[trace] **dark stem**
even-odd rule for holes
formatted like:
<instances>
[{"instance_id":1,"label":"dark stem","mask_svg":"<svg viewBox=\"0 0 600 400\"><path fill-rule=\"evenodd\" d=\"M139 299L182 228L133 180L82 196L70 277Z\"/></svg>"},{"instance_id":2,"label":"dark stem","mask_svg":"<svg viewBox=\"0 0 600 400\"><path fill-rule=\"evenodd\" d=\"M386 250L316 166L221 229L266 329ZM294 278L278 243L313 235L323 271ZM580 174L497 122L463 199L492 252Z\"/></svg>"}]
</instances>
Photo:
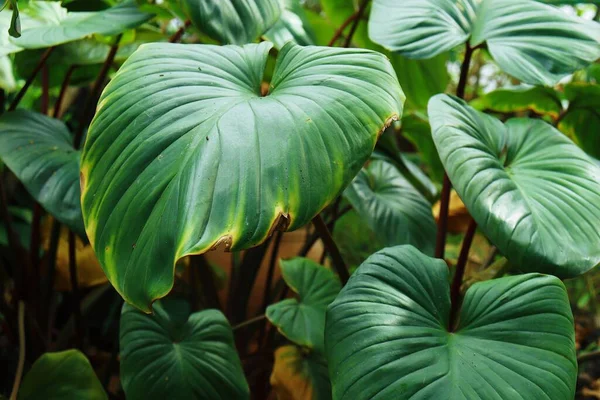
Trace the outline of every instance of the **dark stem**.
<instances>
[{"instance_id":1,"label":"dark stem","mask_svg":"<svg viewBox=\"0 0 600 400\"><path fill-rule=\"evenodd\" d=\"M47 308L46 316L47 340L50 344L52 337L52 325L51 320L53 300L53 289L55 280L56 266L56 259L60 236L61 224L55 219L53 219L51 230L49 247L46 258L47 260L47 268L45 289L43 293L44 303Z\"/></svg>"},{"instance_id":2,"label":"dark stem","mask_svg":"<svg viewBox=\"0 0 600 400\"><path fill-rule=\"evenodd\" d=\"M32 83L39 72L45 64L50 55L54 49L54 47L50 47L45 51L41 57L39 62L34 69L31 76L27 80L25 84L14 99L9 107L8 111L14 111Z\"/></svg>"},{"instance_id":3,"label":"dark stem","mask_svg":"<svg viewBox=\"0 0 600 400\"><path fill-rule=\"evenodd\" d=\"M74 140L74 146L77 150L81 144L81 140L86 127L92 118L98 99L108 73L117 53L120 40L121 40L122 34L115 39L115 43L112 45L109 53L93 86L90 94L86 101L83 112L80 117L79 123Z\"/></svg>"},{"instance_id":4,"label":"dark stem","mask_svg":"<svg viewBox=\"0 0 600 400\"><path fill-rule=\"evenodd\" d=\"M4 90L2 89L0 89L0 115L2 115L3 114L5 109L6 95Z\"/></svg>"},{"instance_id":5,"label":"dark stem","mask_svg":"<svg viewBox=\"0 0 600 400\"><path fill-rule=\"evenodd\" d=\"M191 25L191 21L190 20L186 20L183 26L179 28L179 30L174 34L173 34L169 40L170 43L176 43L180 41L187 28Z\"/></svg>"},{"instance_id":6,"label":"dark stem","mask_svg":"<svg viewBox=\"0 0 600 400\"><path fill-rule=\"evenodd\" d=\"M64 79L62 83L59 95L55 103L53 114L53 118L60 118L61 114L62 103L70 82L71 77L74 71L78 67L75 65L71 65L67 71Z\"/></svg>"},{"instance_id":7,"label":"dark stem","mask_svg":"<svg viewBox=\"0 0 600 400\"><path fill-rule=\"evenodd\" d=\"M448 331L453 331L461 301L460 296L460 289L463 279L465 269L468 259L469 252L477 226L476 222L472 218L465 234L460 252L451 286L451 307Z\"/></svg>"},{"instance_id":8,"label":"dark stem","mask_svg":"<svg viewBox=\"0 0 600 400\"><path fill-rule=\"evenodd\" d=\"M43 212L42 208L39 203L35 202L33 209L33 213L31 226L30 245L30 250L29 255L30 255L31 277L29 284L30 290L30 298L31 304L33 304L35 308L34 313L36 318L39 318L41 309L41 305L39 301L40 296L39 292L40 280L40 271L41 267L39 258L41 245L41 220Z\"/></svg>"},{"instance_id":9,"label":"dark stem","mask_svg":"<svg viewBox=\"0 0 600 400\"><path fill-rule=\"evenodd\" d=\"M600 359L600 350L596 351L592 352L586 353L577 357L577 360L578 364L589 361L598 359L599 361Z\"/></svg>"},{"instance_id":10,"label":"dark stem","mask_svg":"<svg viewBox=\"0 0 600 400\"><path fill-rule=\"evenodd\" d=\"M358 18L358 11L354 13L343 22L341 26L337 29L334 35L328 44L329 48L330 47L334 46L337 41L343 35L343 31L354 21Z\"/></svg>"},{"instance_id":11,"label":"dark stem","mask_svg":"<svg viewBox=\"0 0 600 400\"><path fill-rule=\"evenodd\" d=\"M262 321L267 317L263 314L233 326L232 330L235 331L258 322Z\"/></svg>"},{"instance_id":12,"label":"dark stem","mask_svg":"<svg viewBox=\"0 0 600 400\"><path fill-rule=\"evenodd\" d=\"M68 239L69 269L72 297L72 306L75 325L75 330L76 348L82 349L83 341L82 343L83 337L82 321L79 290L77 273L76 258L76 249L75 234L69 230Z\"/></svg>"},{"instance_id":13,"label":"dark stem","mask_svg":"<svg viewBox=\"0 0 600 400\"><path fill-rule=\"evenodd\" d=\"M354 20L344 43L343 47L348 48L350 45L355 32L357 28L369 2L369 0L363 0L359 7L358 11L357 12L357 16Z\"/></svg>"},{"instance_id":14,"label":"dark stem","mask_svg":"<svg viewBox=\"0 0 600 400\"><path fill-rule=\"evenodd\" d=\"M269 262L269 266L263 297L263 303L262 310L264 311L270 303L271 299L270 297L275 268L277 264L277 259L281 242L283 236L283 232L277 231L275 235L274 242L272 249L271 256Z\"/></svg>"},{"instance_id":15,"label":"dark stem","mask_svg":"<svg viewBox=\"0 0 600 400\"><path fill-rule=\"evenodd\" d=\"M41 74L42 78L42 84L41 109L41 114L48 114L49 100L49 74L47 65L43 65L42 72Z\"/></svg>"},{"instance_id":16,"label":"dark stem","mask_svg":"<svg viewBox=\"0 0 600 400\"><path fill-rule=\"evenodd\" d=\"M440 198L440 206L439 217L437 223L436 245L435 250L435 257L443 259L445 251L447 227L450 195L451 185L447 174L444 174L442 191Z\"/></svg>"},{"instance_id":17,"label":"dark stem","mask_svg":"<svg viewBox=\"0 0 600 400\"><path fill-rule=\"evenodd\" d=\"M459 83L458 84L456 94L459 98L464 99L466 86L467 85L469 68L473 52L475 49L470 46L467 41L463 62L461 66Z\"/></svg>"},{"instance_id":18,"label":"dark stem","mask_svg":"<svg viewBox=\"0 0 600 400\"><path fill-rule=\"evenodd\" d=\"M347 282L350 275L337 246L334 241L328 228L320 214L316 215L312 221L327 250L331 256L334 267L339 276L339 278L344 286Z\"/></svg>"},{"instance_id":19,"label":"dark stem","mask_svg":"<svg viewBox=\"0 0 600 400\"><path fill-rule=\"evenodd\" d=\"M189 268L197 268L198 273L204 299L204 304L209 308L221 310L221 307L218 295L218 291L215 283L214 274L204 255L198 255L191 258L192 264ZM196 281L191 283L195 285Z\"/></svg>"}]
</instances>

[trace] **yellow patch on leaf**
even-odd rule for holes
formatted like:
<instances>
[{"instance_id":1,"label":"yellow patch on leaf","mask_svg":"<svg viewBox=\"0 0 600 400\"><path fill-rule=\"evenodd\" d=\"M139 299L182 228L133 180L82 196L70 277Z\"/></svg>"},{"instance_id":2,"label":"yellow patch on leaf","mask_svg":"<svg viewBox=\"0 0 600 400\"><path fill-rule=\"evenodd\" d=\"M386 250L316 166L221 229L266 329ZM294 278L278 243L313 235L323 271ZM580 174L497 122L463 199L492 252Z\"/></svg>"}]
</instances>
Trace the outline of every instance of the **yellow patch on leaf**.
<instances>
[{"instance_id":1,"label":"yellow patch on leaf","mask_svg":"<svg viewBox=\"0 0 600 400\"><path fill-rule=\"evenodd\" d=\"M304 366L304 356L300 347L293 345L285 345L275 350L275 361L272 373L270 378L270 382L277 396L277 400L311 400L313 397L313 387L308 374Z\"/></svg>"},{"instance_id":2,"label":"yellow patch on leaf","mask_svg":"<svg viewBox=\"0 0 600 400\"><path fill-rule=\"evenodd\" d=\"M466 207L456 192L452 189L450 196L450 200L448 214L448 226L447 228L450 233L465 233L470 221L470 215ZM432 212L436 222L439 220L440 206L440 200L432 206Z\"/></svg>"}]
</instances>

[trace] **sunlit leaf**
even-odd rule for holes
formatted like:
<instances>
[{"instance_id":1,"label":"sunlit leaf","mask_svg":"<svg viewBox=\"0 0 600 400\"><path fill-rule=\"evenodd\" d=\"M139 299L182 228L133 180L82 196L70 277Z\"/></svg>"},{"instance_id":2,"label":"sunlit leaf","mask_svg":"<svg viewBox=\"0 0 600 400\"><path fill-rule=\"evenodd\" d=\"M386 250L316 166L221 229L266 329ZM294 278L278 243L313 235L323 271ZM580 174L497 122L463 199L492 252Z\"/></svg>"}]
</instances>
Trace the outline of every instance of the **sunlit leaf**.
<instances>
[{"instance_id":1,"label":"sunlit leaf","mask_svg":"<svg viewBox=\"0 0 600 400\"><path fill-rule=\"evenodd\" d=\"M469 104L477 110L492 112L512 113L532 111L538 114L549 115L554 118L558 117L563 108L560 97L557 91L551 88L538 86L538 87L515 89L498 89L474 100Z\"/></svg>"},{"instance_id":2,"label":"sunlit leaf","mask_svg":"<svg viewBox=\"0 0 600 400\"><path fill-rule=\"evenodd\" d=\"M530 274L497 279L473 285L466 293L454 332L448 332L450 305L447 264L442 260L427 257L409 245L385 249L371 256L355 273L327 311L326 348L334 399L532 399L570 400L574 398L577 373L573 319L565 287L559 279L548 275Z\"/></svg>"},{"instance_id":3,"label":"sunlit leaf","mask_svg":"<svg viewBox=\"0 0 600 400\"><path fill-rule=\"evenodd\" d=\"M383 55L365 50L298 46L290 43L280 51L268 94L261 97L260 88L270 43L255 45L229 46L150 44L141 47L125 63L104 91L85 144L81 170L83 207L87 233L110 281L127 301L147 312L152 301L167 294L173 286L173 267L177 259L186 255L203 253L222 245L231 250L240 250L260 244L276 229L293 230L305 225L340 193L367 160L381 131L401 115L404 97L391 66Z\"/></svg>"}]
</instances>

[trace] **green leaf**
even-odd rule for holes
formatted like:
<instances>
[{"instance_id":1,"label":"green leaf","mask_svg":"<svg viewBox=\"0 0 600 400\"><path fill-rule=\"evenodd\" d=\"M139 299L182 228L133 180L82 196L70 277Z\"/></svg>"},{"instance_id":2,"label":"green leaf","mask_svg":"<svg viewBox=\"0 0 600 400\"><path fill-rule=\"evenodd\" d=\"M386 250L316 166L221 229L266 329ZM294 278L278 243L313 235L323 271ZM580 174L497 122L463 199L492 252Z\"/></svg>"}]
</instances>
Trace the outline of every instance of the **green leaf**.
<instances>
[{"instance_id":1,"label":"green leaf","mask_svg":"<svg viewBox=\"0 0 600 400\"><path fill-rule=\"evenodd\" d=\"M289 287L298 294L298 299L287 299L269 306L266 311L266 315L270 322L286 337L295 344L313 349L323 354L323 347L325 320L325 313L327 305L333 301L341 288L339 280L332 271L306 258L296 258L288 261L281 260L281 266L282 276Z\"/></svg>"},{"instance_id":2,"label":"green leaf","mask_svg":"<svg viewBox=\"0 0 600 400\"><path fill-rule=\"evenodd\" d=\"M366 223L354 210L350 210L338 219L335 224L333 232L333 237L339 248L340 252L350 271L354 270L372 254L377 251L385 247L378 235L372 231Z\"/></svg>"},{"instance_id":3,"label":"green leaf","mask_svg":"<svg viewBox=\"0 0 600 400\"><path fill-rule=\"evenodd\" d=\"M10 92L16 89L16 81L13 72L13 65L11 59L7 56L0 56L0 89Z\"/></svg>"},{"instance_id":4,"label":"green leaf","mask_svg":"<svg viewBox=\"0 0 600 400\"><path fill-rule=\"evenodd\" d=\"M411 244L427 254L432 254L435 246L435 239L436 225L431 210L431 205L400 173L392 164L382 160L372 160L368 166L362 169L349 187L345 190L344 195L356 211L372 230L377 234L384 245L389 246L404 244Z\"/></svg>"},{"instance_id":5,"label":"green leaf","mask_svg":"<svg viewBox=\"0 0 600 400\"><path fill-rule=\"evenodd\" d=\"M322 355L312 352L307 352L300 347L292 345L285 345L275 350L275 360L270 380L271 385L279 400L302 400L306 399L323 400L331 400L331 385L329 378L326 361Z\"/></svg>"},{"instance_id":6,"label":"green leaf","mask_svg":"<svg viewBox=\"0 0 600 400\"><path fill-rule=\"evenodd\" d=\"M547 115L557 119L562 109L562 105L560 97L557 91L552 88L537 86L538 87L514 89L499 89L486 94L470 102L471 106L478 110L505 113L514 113L532 111L538 114Z\"/></svg>"},{"instance_id":7,"label":"green leaf","mask_svg":"<svg viewBox=\"0 0 600 400\"><path fill-rule=\"evenodd\" d=\"M283 10L283 3L279 0L247 0L243 1L231 0L184 0L188 14L193 24L206 34L224 44L236 44L240 45L253 42L261 36L279 20Z\"/></svg>"},{"instance_id":8,"label":"green leaf","mask_svg":"<svg viewBox=\"0 0 600 400\"><path fill-rule=\"evenodd\" d=\"M33 365L24 378L17 396L18 400L36 400L40 399L49 400L79 399L94 400L104 400L109 399L88 360L79 350L68 350L60 352L43 354Z\"/></svg>"},{"instance_id":9,"label":"green leaf","mask_svg":"<svg viewBox=\"0 0 600 400\"><path fill-rule=\"evenodd\" d=\"M590 155L596 158L600 158L600 135L598 129L600 125L600 85L594 85L579 83L565 84L564 92L569 104L568 108L558 125L559 130L566 134L578 145Z\"/></svg>"},{"instance_id":10,"label":"green leaf","mask_svg":"<svg viewBox=\"0 0 600 400\"><path fill-rule=\"evenodd\" d=\"M402 118L402 135L416 147L423 160L427 167L425 170L434 181L441 183L445 172L434 144L429 123L425 114L415 113L407 114L405 113Z\"/></svg>"},{"instance_id":11,"label":"green leaf","mask_svg":"<svg viewBox=\"0 0 600 400\"><path fill-rule=\"evenodd\" d=\"M38 201L45 210L83 237L85 236L80 203L79 164L80 152L74 149L70 132L63 122L32 111L18 110L4 114L0 118L0 158L22 183L34 199Z\"/></svg>"},{"instance_id":12,"label":"green leaf","mask_svg":"<svg viewBox=\"0 0 600 400\"><path fill-rule=\"evenodd\" d=\"M391 50L412 58L430 58L464 43L468 40L471 47L485 45L494 59L504 71L526 83L552 86L563 77L587 65L600 57L600 24L570 15L554 7L531 0L484 0L480 2L475 0L411 0L399 2L395 0L374 0L369 22L369 34L372 40Z\"/></svg>"},{"instance_id":13,"label":"green leaf","mask_svg":"<svg viewBox=\"0 0 600 400\"><path fill-rule=\"evenodd\" d=\"M504 125L498 120L473 109L461 100L445 95L437 95L429 102L429 115L435 143L452 184L482 231L512 263L523 270L550 273L562 277L574 277L587 271L600 263L600 232L597 228L600 224L600 168L582 151L561 133L541 120L525 119L511 119Z\"/></svg>"},{"instance_id":14,"label":"green leaf","mask_svg":"<svg viewBox=\"0 0 600 400\"><path fill-rule=\"evenodd\" d=\"M315 44L310 26L303 8L300 3L300 0L284 0L285 6L278 21L263 35L267 40L273 42L277 49L281 49L287 42L292 41L297 44L305 46Z\"/></svg>"},{"instance_id":15,"label":"green leaf","mask_svg":"<svg viewBox=\"0 0 600 400\"><path fill-rule=\"evenodd\" d=\"M566 291L561 281L555 277L533 274L502 278L475 284L466 293L455 332L448 332L450 301L448 282L448 268L444 261L425 256L409 245L385 249L371 256L355 273L327 311L326 348L334 399L526 399L569 400L574 398L577 373L573 321Z\"/></svg>"},{"instance_id":16,"label":"green leaf","mask_svg":"<svg viewBox=\"0 0 600 400\"><path fill-rule=\"evenodd\" d=\"M81 39L93 34L110 35L116 35L128 29L134 28L149 20L154 15L140 12L133 1L126 1L116 6L99 12L67 12L63 9L55 14L55 18L43 24L28 27L24 21L22 35L19 39L11 39L12 43L23 48L33 49L53 46Z\"/></svg>"},{"instance_id":17,"label":"green leaf","mask_svg":"<svg viewBox=\"0 0 600 400\"><path fill-rule=\"evenodd\" d=\"M12 11L10 27L8 32L10 36L17 38L21 36L21 23L19 13L18 3L17 0L9 0L12 7Z\"/></svg>"},{"instance_id":18,"label":"green leaf","mask_svg":"<svg viewBox=\"0 0 600 400\"><path fill-rule=\"evenodd\" d=\"M186 255L203 253L220 245L232 250L240 250L260 244L276 229L293 230L306 224L338 195L357 173L368 158L381 131L401 114L404 96L389 63L383 55L365 50L299 46L289 43L280 52L268 95L261 97L260 88L264 67L271 44L266 42L257 45L219 47L204 45L149 44L142 46L127 60L103 93L83 151L81 171L83 212L88 236L109 279L125 300L148 312L151 302L167 294L172 288L174 262Z\"/></svg>"},{"instance_id":19,"label":"green leaf","mask_svg":"<svg viewBox=\"0 0 600 400\"><path fill-rule=\"evenodd\" d=\"M249 398L249 389L245 379L240 360L236 352L232 331L224 315L216 310L205 310L189 315L189 306L185 303L177 301L154 304L154 315L147 315L126 304L123 305L120 326L121 376L122 385L128 400L183 399L229 400Z\"/></svg>"}]
</instances>

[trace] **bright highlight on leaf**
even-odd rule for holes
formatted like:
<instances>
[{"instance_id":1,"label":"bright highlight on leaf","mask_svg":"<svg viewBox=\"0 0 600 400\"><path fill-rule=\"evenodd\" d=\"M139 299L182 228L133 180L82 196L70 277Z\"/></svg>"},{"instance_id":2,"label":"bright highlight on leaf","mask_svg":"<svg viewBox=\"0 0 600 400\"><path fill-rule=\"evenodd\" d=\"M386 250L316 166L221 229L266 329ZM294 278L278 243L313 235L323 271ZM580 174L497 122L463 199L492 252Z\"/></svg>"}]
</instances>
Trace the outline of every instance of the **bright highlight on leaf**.
<instances>
[{"instance_id":1,"label":"bright highlight on leaf","mask_svg":"<svg viewBox=\"0 0 600 400\"><path fill-rule=\"evenodd\" d=\"M123 306L120 325L121 371L121 380L127 399L136 400L193 399L200 400L236 400L249 398L249 391L240 360L236 352L231 328L224 315L216 310L205 310L189 315L189 306L182 301L173 300L154 304L154 315L147 315L127 304Z\"/></svg>"},{"instance_id":2,"label":"bright highlight on leaf","mask_svg":"<svg viewBox=\"0 0 600 400\"><path fill-rule=\"evenodd\" d=\"M564 135L543 121L531 119L511 119L505 124L468 106L464 101L447 95L437 95L429 102L429 115L435 143L450 180L481 230L515 266L522 270L549 273L565 278L583 274L600 263L600 184L600 167Z\"/></svg>"},{"instance_id":3,"label":"bright highlight on leaf","mask_svg":"<svg viewBox=\"0 0 600 400\"><path fill-rule=\"evenodd\" d=\"M270 43L256 45L228 46L153 44L141 46L125 63L104 91L83 151L81 173L83 210L87 233L110 281L126 300L144 311L150 311L151 302L167 294L173 285L173 267L177 259L189 254L203 253L221 245L233 250L245 249L263 242L275 229L293 230L305 225L337 196L356 174L368 158L381 131L401 115L404 96L390 64L382 54L364 50L297 46L289 43L280 52L268 95L260 96L260 87Z\"/></svg>"},{"instance_id":4,"label":"bright highlight on leaf","mask_svg":"<svg viewBox=\"0 0 600 400\"><path fill-rule=\"evenodd\" d=\"M570 400L574 397L577 372L572 314L564 285L556 277L533 274L508 277L475 284L466 292L456 330L451 333L447 330L450 308L448 268L444 261L425 256L411 246L398 246L377 252L361 265L327 310L326 347L334 399L380 399L537 399Z\"/></svg>"},{"instance_id":5,"label":"bright highlight on leaf","mask_svg":"<svg viewBox=\"0 0 600 400\"><path fill-rule=\"evenodd\" d=\"M369 34L372 40L391 50L412 58L430 58L449 50L468 41L471 47L485 45L494 59L504 71L526 83L534 84L553 85L563 77L593 62L600 57L600 24L571 16L556 8L533 0L374 0L369 23Z\"/></svg>"}]
</instances>

